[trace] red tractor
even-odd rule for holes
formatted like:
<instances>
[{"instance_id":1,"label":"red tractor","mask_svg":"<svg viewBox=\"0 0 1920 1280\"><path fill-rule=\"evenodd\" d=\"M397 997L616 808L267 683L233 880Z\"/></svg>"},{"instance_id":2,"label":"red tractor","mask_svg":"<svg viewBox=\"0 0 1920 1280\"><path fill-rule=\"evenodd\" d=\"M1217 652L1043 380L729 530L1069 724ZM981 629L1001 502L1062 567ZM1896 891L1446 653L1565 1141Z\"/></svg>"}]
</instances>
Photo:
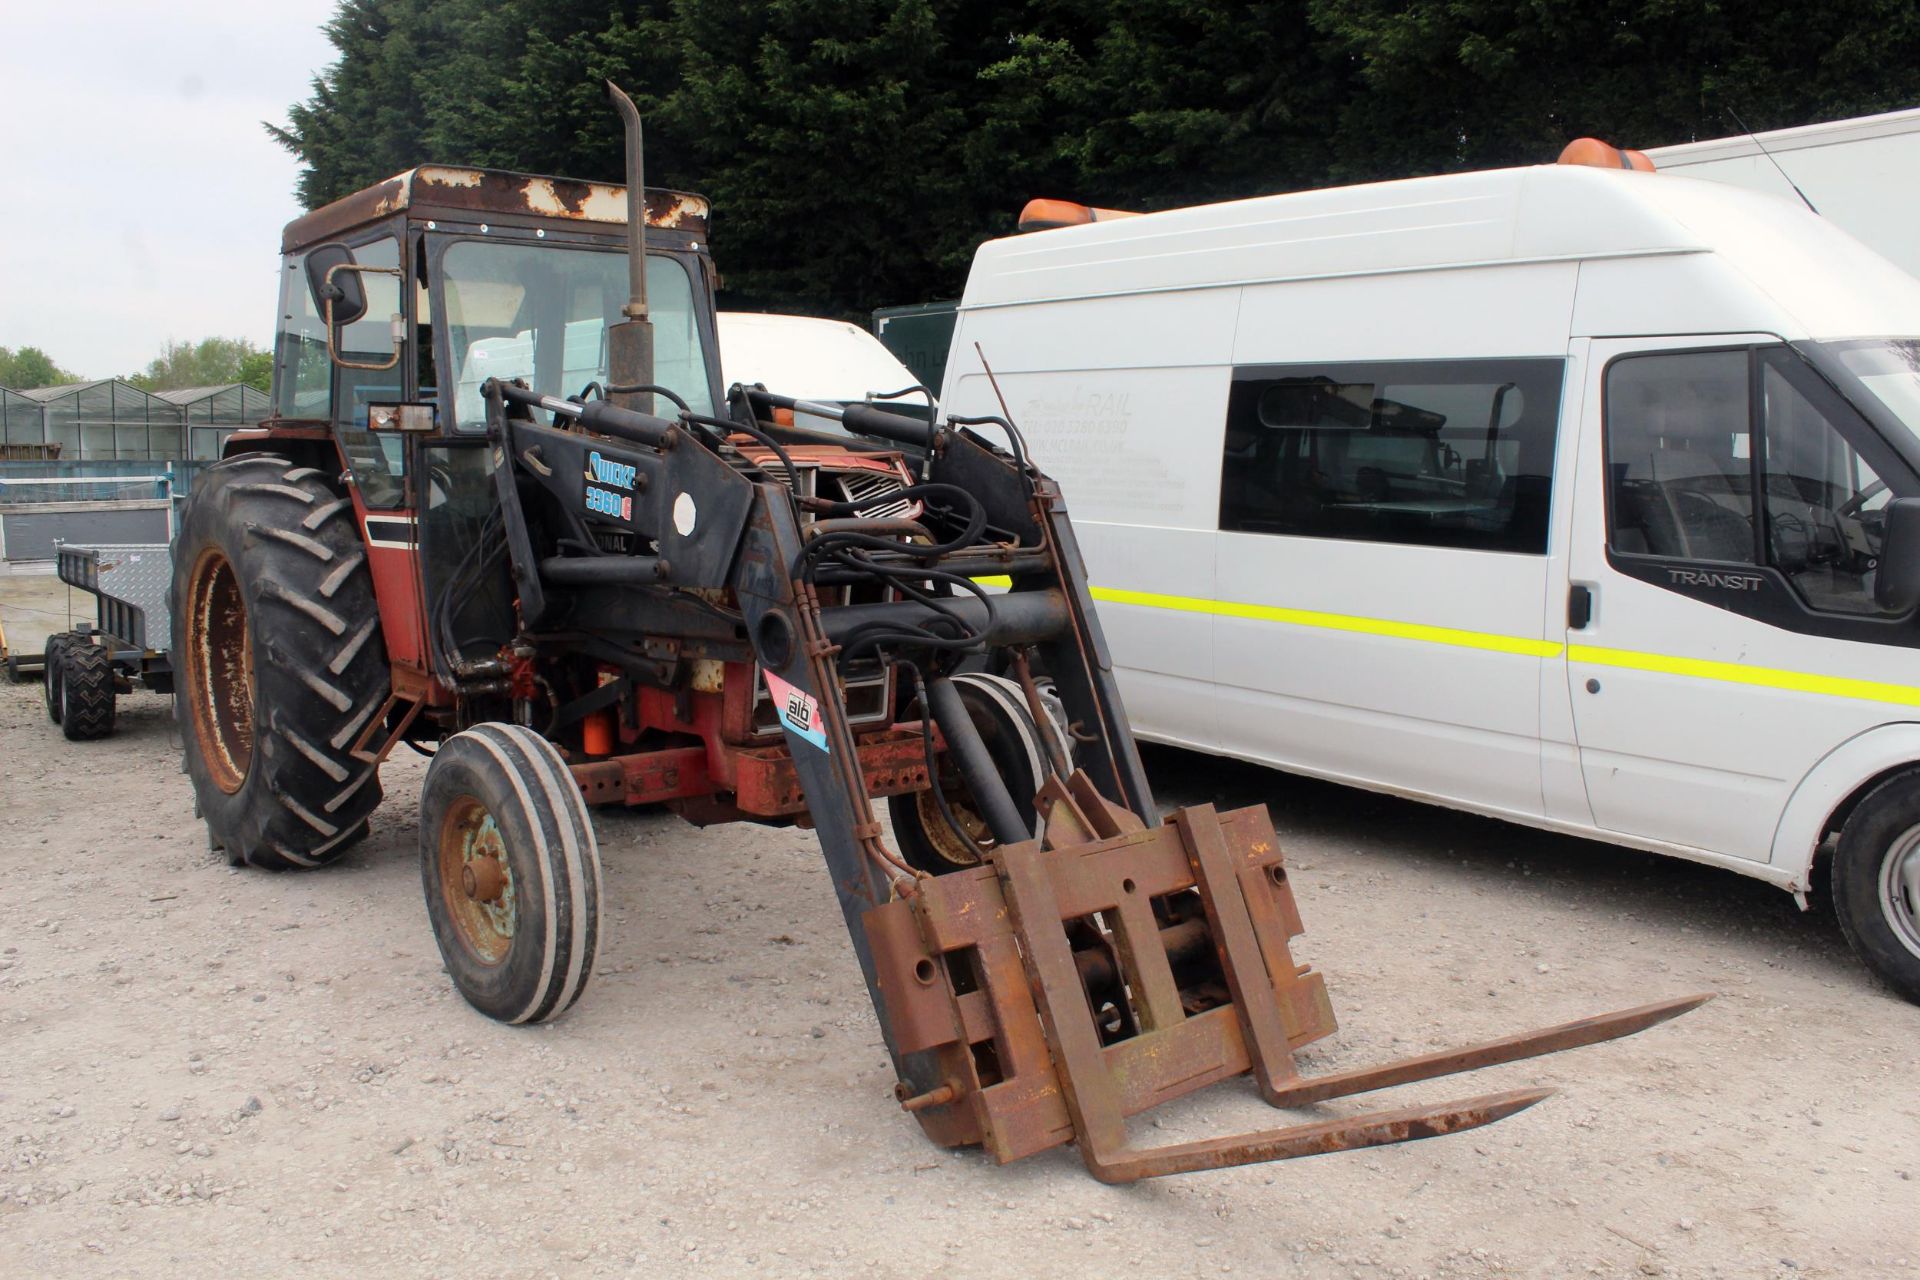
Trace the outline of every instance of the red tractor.
<instances>
[{"instance_id":1,"label":"red tractor","mask_svg":"<svg viewBox=\"0 0 1920 1280\"><path fill-rule=\"evenodd\" d=\"M428 910L449 974L471 1005L506 1023L554 1018L581 996L601 942L601 872L589 805L664 805L698 825L744 820L815 831L895 1064L902 1102L941 1143L983 1143L1003 1161L1076 1138L1097 1175L1120 1179L1401 1140L1482 1124L1538 1100L1536 1090L1140 1152L1125 1143L1124 1117L1211 1081L1251 1070L1275 1105L1293 1105L1623 1035L1693 1007L1684 999L1380 1069L1302 1081L1290 1055L1334 1028L1322 979L1288 954L1299 920L1265 811L1186 809L1160 821L1109 668L1064 503L1007 420L936 419L928 406L816 405L720 383L705 200L641 186L638 117L615 90L630 131L627 188L470 169L422 167L297 219L284 233L272 421L228 441L225 459L196 482L173 549L172 620L177 707L199 813L232 862L282 870L325 865L367 832L384 758L402 742L432 756L421 798L422 873ZM893 838L875 817L872 798L887 797Z\"/></svg>"}]
</instances>

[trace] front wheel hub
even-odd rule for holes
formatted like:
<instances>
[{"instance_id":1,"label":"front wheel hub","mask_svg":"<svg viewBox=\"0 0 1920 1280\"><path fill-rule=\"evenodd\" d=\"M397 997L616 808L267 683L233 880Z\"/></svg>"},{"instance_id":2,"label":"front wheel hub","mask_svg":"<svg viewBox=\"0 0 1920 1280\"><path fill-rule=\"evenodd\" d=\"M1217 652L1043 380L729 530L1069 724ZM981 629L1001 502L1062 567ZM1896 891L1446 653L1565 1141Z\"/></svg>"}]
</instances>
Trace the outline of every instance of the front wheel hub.
<instances>
[{"instance_id":1,"label":"front wheel hub","mask_svg":"<svg viewBox=\"0 0 1920 1280\"><path fill-rule=\"evenodd\" d=\"M489 903L498 901L504 892L506 881L505 869L498 859L491 857L479 857L467 863L462 872L462 887L468 898L476 902Z\"/></svg>"},{"instance_id":2,"label":"front wheel hub","mask_svg":"<svg viewBox=\"0 0 1920 1280\"><path fill-rule=\"evenodd\" d=\"M465 796L449 807L441 825L437 842L442 901L460 943L479 962L490 967L506 960L517 932L518 918L514 879L501 831L493 814L475 797Z\"/></svg>"}]
</instances>

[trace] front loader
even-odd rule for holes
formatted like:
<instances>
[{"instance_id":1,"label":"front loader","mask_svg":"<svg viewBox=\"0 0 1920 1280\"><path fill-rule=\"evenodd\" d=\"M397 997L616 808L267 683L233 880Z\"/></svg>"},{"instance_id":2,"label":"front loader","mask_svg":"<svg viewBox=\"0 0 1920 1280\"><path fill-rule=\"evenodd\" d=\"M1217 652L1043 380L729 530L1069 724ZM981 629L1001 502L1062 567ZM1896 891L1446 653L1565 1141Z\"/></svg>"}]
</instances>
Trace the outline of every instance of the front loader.
<instances>
[{"instance_id":1,"label":"front loader","mask_svg":"<svg viewBox=\"0 0 1920 1280\"><path fill-rule=\"evenodd\" d=\"M1064 500L1007 417L932 419L887 397L842 408L719 383L704 200L641 186L638 115L615 89L629 132L627 188L471 170L425 167L307 215L287 228L273 421L228 443L228 458L197 481L175 544L173 637L187 768L213 843L235 862L285 869L328 863L366 831L384 757L402 743L430 755L419 824L426 905L449 975L471 1005L504 1023L554 1018L582 995L603 942L601 872L590 805L661 805L696 823L798 824L815 832L896 1072L898 1100L939 1144L981 1145L1002 1162L1073 1141L1096 1176L1117 1181L1401 1141L1485 1125L1546 1096L1533 1088L1149 1149L1130 1144L1127 1118L1208 1084L1249 1072L1268 1103L1290 1108L1627 1035L1696 1006L1688 997L1375 1068L1304 1077L1295 1054L1335 1029L1324 979L1290 954L1302 927L1279 845L1264 809L1157 811L1108 662Z\"/></svg>"}]
</instances>

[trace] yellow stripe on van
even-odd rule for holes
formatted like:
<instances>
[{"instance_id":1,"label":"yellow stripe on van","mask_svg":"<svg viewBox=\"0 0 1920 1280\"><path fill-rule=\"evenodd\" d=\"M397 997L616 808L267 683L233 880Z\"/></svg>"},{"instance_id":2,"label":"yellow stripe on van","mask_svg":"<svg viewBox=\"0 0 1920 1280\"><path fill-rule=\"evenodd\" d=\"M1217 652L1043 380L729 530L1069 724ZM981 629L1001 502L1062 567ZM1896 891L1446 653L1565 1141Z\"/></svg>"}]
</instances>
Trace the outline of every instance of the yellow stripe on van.
<instances>
[{"instance_id":1,"label":"yellow stripe on van","mask_svg":"<svg viewBox=\"0 0 1920 1280\"><path fill-rule=\"evenodd\" d=\"M1566 652L1570 661L1801 692L1834 697L1920 706L1920 687L1690 658L1570 644Z\"/></svg>"},{"instance_id":2,"label":"yellow stripe on van","mask_svg":"<svg viewBox=\"0 0 1920 1280\"><path fill-rule=\"evenodd\" d=\"M1090 593L1096 601L1184 612L1276 622L1311 628L1366 634L1539 658L1566 657L1569 661L1827 696L1920 707L1920 687L1724 662L1575 644L1341 614L1091 586ZM1009 576L976 578L984 586L1011 588Z\"/></svg>"},{"instance_id":3,"label":"yellow stripe on van","mask_svg":"<svg viewBox=\"0 0 1920 1280\"><path fill-rule=\"evenodd\" d=\"M1298 609L1095 587L1090 592L1098 601L1290 624L1298 626L1380 636L1542 658L1559 656L1564 646L1549 641L1413 623Z\"/></svg>"}]
</instances>

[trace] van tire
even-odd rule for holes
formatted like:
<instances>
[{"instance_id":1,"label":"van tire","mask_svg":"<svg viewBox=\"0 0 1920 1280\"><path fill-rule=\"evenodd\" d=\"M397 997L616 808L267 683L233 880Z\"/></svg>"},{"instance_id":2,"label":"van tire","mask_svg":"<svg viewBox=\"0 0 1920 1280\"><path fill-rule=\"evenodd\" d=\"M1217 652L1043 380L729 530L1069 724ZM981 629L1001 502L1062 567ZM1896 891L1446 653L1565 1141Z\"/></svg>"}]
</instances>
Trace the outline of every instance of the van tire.
<instances>
[{"instance_id":1,"label":"van tire","mask_svg":"<svg viewBox=\"0 0 1920 1280\"><path fill-rule=\"evenodd\" d=\"M1855 808L1841 831L1832 865L1832 898L1841 929L1856 953L1880 980L1906 999L1920 1005L1920 773L1907 772L1881 782Z\"/></svg>"}]
</instances>

